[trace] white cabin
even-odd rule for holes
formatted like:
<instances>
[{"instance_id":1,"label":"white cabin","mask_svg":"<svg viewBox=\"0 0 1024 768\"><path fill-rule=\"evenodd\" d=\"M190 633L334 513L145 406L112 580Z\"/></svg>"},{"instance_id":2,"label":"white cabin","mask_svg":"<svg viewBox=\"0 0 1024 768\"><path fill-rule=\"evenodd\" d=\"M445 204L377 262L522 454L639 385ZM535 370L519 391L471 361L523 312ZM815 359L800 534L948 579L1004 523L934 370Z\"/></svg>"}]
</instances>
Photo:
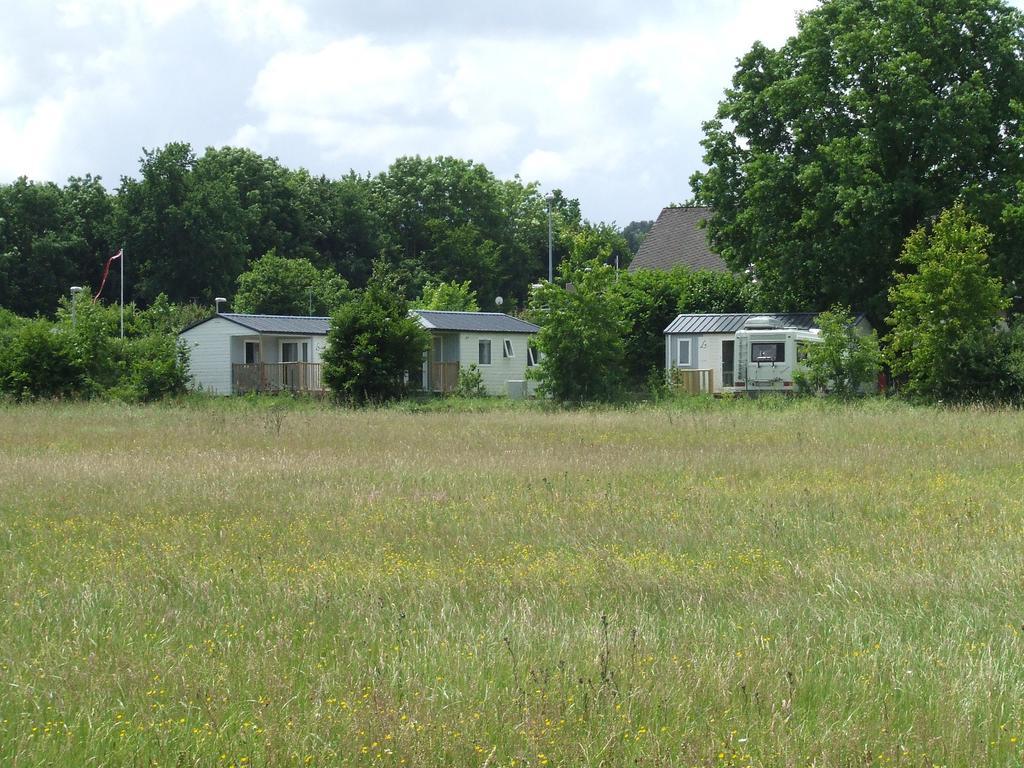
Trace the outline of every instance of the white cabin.
<instances>
[{"instance_id":1,"label":"white cabin","mask_svg":"<svg viewBox=\"0 0 1024 768\"><path fill-rule=\"evenodd\" d=\"M191 389L222 395L267 392L325 393L322 375L322 358L330 323L329 317L319 317L218 313L183 330L179 335L190 353ZM524 396L536 389L525 373L538 359L530 341L539 328L534 324L500 313L414 310L410 313L432 337L422 368L423 390L445 394L457 388L460 369L476 364L488 394Z\"/></svg>"},{"instance_id":2,"label":"white cabin","mask_svg":"<svg viewBox=\"0 0 1024 768\"><path fill-rule=\"evenodd\" d=\"M316 317L218 313L183 330L179 335L189 351L192 389L219 395L282 391L320 393L324 391L321 373L321 357L326 345L329 317Z\"/></svg>"}]
</instances>

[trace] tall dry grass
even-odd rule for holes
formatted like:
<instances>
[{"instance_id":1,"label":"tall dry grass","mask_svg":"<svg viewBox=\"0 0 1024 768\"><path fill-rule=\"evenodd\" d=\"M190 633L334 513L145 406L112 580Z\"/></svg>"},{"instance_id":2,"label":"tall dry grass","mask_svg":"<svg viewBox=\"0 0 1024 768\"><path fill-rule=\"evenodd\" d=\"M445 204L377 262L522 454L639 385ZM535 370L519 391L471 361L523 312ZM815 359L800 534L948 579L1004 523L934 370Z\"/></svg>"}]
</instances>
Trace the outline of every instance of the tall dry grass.
<instances>
[{"instance_id":1,"label":"tall dry grass","mask_svg":"<svg viewBox=\"0 0 1024 768\"><path fill-rule=\"evenodd\" d=\"M1024 415L1005 411L945 411L874 404L865 406L715 404L568 413L525 408L461 412L347 411L323 407L267 409L233 401L192 406L42 405L0 410L0 765L181 766L371 765L912 766L1020 765L1024 732L1024 583Z\"/></svg>"}]
</instances>

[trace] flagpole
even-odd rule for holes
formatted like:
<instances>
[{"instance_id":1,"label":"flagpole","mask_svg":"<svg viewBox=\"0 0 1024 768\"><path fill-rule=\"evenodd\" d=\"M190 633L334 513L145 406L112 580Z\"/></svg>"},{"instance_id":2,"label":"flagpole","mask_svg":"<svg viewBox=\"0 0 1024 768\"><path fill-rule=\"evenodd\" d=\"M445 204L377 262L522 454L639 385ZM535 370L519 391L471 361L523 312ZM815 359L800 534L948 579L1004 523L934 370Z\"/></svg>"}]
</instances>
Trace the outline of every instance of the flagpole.
<instances>
[{"instance_id":1,"label":"flagpole","mask_svg":"<svg viewBox=\"0 0 1024 768\"><path fill-rule=\"evenodd\" d=\"M121 249L120 268L120 336L122 340L124 337L124 257L123 248Z\"/></svg>"}]
</instances>

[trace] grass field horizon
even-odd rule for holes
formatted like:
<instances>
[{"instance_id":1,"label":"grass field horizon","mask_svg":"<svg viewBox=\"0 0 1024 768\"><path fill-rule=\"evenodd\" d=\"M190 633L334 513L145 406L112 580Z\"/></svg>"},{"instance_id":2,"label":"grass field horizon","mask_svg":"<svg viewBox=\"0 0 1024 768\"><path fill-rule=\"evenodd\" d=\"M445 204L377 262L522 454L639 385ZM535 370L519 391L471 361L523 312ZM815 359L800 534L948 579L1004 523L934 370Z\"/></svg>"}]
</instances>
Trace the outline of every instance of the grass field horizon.
<instances>
[{"instance_id":1,"label":"grass field horizon","mask_svg":"<svg viewBox=\"0 0 1024 768\"><path fill-rule=\"evenodd\" d=\"M878 401L860 405L715 403L569 411L525 407L357 410L234 400L136 407L107 403L0 407L0 766L331 766L1012 766L1024 758L1024 549L1024 414L1011 410L917 408Z\"/></svg>"}]
</instances>

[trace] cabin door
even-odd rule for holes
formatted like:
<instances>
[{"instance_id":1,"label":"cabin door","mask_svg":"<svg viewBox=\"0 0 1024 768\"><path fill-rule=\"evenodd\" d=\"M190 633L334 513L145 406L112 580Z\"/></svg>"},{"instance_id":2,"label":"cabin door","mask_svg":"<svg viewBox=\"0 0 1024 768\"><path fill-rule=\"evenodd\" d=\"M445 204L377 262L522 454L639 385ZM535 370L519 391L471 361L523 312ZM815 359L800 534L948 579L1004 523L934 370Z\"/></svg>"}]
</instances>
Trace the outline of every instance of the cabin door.
<instances>
[{"instance_id":1,"label":"cabin door","mask_svg":"<svg viewBox=\"0 0 1024 768\"><path fill-rule=\"evenodd\" d=\"M734 374L735 340L722 340L722 354L721 387L733 387L735 378Z\"/></svg>"}]
</instances>

